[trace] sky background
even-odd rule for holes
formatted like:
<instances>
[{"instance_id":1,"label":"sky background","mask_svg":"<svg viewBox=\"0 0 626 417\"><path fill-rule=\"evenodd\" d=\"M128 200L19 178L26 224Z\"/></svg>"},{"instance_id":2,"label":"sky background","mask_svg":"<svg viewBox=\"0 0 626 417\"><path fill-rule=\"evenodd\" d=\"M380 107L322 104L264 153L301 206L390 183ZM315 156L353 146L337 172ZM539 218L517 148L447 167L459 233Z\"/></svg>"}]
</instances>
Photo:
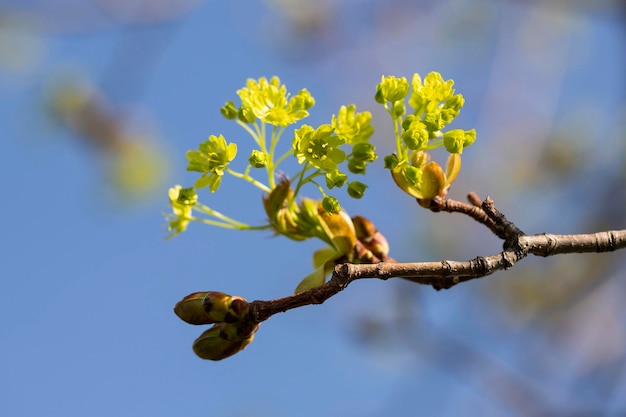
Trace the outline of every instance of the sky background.
<instances>
[{"instance_id":1,"label":"sky background","mask_svg":"<svg viewBox=\"0 0 626 417\"><path fill-rule=\"evenodd\" d=\"M626 125L626 43L624 6L617 1L320 1L138 1L2 0L0 4L0 170L3 180L0 298L0 416L38 416L337 416L434 415L438 416L619 415L626 413L626 266L622 252L525 260L511 270L440 292L399 281L359 280L327 302L282 313L262 324L253 343L243 352L217 363L196 358L190 344L205 328L184 323L173 314L174 303L193 291L214 290L263 301L288 295L311 268L311 255L322 243L289 241L266 232L235 232L193 223L182 235L166 241L167 189L176 184L190 186L197 176L186 172L184 153L214 133L241 144L239 157L247 154L247 133L221 116L218 109L250 78L278 76L292 93L307 87L317 102L305 124L326 124L344 103L372 112L376 132L372 140L383 155L391 152L392 125L373 97L381 75L410 76L438 70L467 101L453 127L477 130L478 140L463 153L463 169L449 196L462 201L470 190L494 198L497 207L527 233L582 233L626 228ZM362 201L340 200L349 213L367 215L391 243L391 255L399 261L463 260L500 251L501 242L463 216L425 211L395 187L379 161L368 169L366 194ZM74 130L50 111L51 98L61 85L90 85L120 119L125 140L160 156L151 189L115 183L124 148L108 149ZM228 177L215 195L201 194L201 201L244 222L261 223L264 219L259 190Z\"/></svg>"}]
</instances>

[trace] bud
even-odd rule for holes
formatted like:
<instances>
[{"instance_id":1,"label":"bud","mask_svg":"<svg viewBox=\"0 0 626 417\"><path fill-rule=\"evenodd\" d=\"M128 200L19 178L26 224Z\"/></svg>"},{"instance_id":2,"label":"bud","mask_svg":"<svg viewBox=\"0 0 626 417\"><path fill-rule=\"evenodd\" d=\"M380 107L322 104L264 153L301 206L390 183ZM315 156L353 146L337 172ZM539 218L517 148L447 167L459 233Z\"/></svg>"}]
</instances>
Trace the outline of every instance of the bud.
<instances>
[{"instance_id":1,"label":"bud","mask_svg":"<svg viewBox=\"0 0 626 417\"><path fill-rule=\"evenodd\" d=\"M420 150L425 148L428 144L429 137L429 133L426 127L421 121L416 121L405 128L402 135L402 139L404 143L409 149L414 150Z\"/></svg>"},{"instance_id":2,"label":"bud","mask_svg":"<svg viewBox=\"0 0 626 417\"><path fill-rule=\"evenodd\" d=\"M413 152L410 157L410 162L411 166L418 168L423 168L430 160L430 154L427 152L423 151L419 151L417 152Z\"/></svg>"},{"instance_id":3,"label":"bud","mask_svg":"<svg viewBox=\"0 0 626 417\"><path fill-rule=\"evenodd\" d=\"M446 123L444 119L442 118L441 111L434 111L436 112L426 114L423 119L423 122L429 132L436 132L444 128Z\"/></svg>"},{"instance_id":4,"label":"bud","mask_svg":"<svg viewBox=\"0 0 626 417\"><path fill-rule=\"evenodd\" d=\"M370 252L380 259L384 259L389 253L389 245L387 240L376 228L373 223L363 216L358 215L352 218L357 237Z\"/></svg>"},{"instance_id":5,"label":"bud","mask_svg":"<svg viewBox=\"0 0 626 417\"><path fill-rule=\"evenodd\" d=\"M403 115L405 114L406 110L405 106L404 101L400 100L402 101L395 101L393 104L392 110L391 112L393 117L395 118L399 118Z\"/></svg>"},{"instance_id":6,"label":"bud","mask_svg":"<svg viewBox=\"0 0 626 417\"><path fill-rule=\"evenodd\" d=\"M377 155L375 150L375 146L369 143L365 142L361 142L354 145L352 152L352 157L358 161L371 162L377 159Z\"/></svg>"},{"instance_id":7,"label":"bud","mask_svg":"<svg viewBox=\"0 0 626 417\"><path fill-rule=\"evenodd\" d=\"M461 154L464 147L470 146L476 139L476 132L474 128L468 131L464 131L461 129L455 129L449 131L445 133L443 138L445 147L448 152L453 153Z\"/></svg>"},{"instance_id":8,"label":"bud","mask_svg":"<svg viewBox=\"0 0 626 417\"><path fill-rule=\"evenodd\" d=\"M315 105L315 100L307 89L302 89L293 97L291 99L289 103L291 107L295 110L307 110L311 108Z\"/></svg>"},{"instance_id":9,"label":"bud","mask_svg":"<svg viewBox=\"0 0 626 417\"><path fill-rule=\"evenodd\" d=\"M244 298L236 296L231 296L222 292L210 291L208 292L198 292L190 294L177 303L174 310L178 317L188 323L197 325L223 322L232 323L241 320L248 312L248 303Z\"/></svg>"},{"instance_id":10,"label":"bud","mask_svg":"<svg viewBox=\"0 0 626 417\"><path fill-rule=\"evenodd\" d=\"M375 99L378 103L383 104L388 101L393 103L402 100L407 96L409 89L409 83L405 77L398 78L394 76L382 76L381 81L377 86L377 89Z\"/></svg>"},{"instance_id":11,"label":"bud","mask_svg":"<svg viewBox=\"0 0 626 417\"><path fill-rule=\"evenodd\" d=\"M220 113L227 119L232 120L236 118L237 118L238 111L235 107L233 102L232 101L228 101L221 109L220 107Z\"/></svg>"},{"instance_id":12,"label":"bud","mask_svg":"<svg viewBox=\"0 0 626 417\"><path fill-rule=\"evenodd\" d=\"M236 324L218 323L205 332L193 342L193 349L197 356L203 359L218 361L233 355L244 349L254 339L254 332L258 329L258 325L254 326L252 330L248 331L244 331L244 327L241 327Z\"/></svg>"},{"instance_id":13,"label":"bud","mask_svg":"<svg viewBox=\"0 0 626 417\"><path fill-rule=\"evenodd\" d=\"M347 179L347 175L338 170L328 171L325 176L328 189L331 189L335 187L342 187Z\"/></svg>"},{"instance_id":14,"label":"bud","mask_svg":"<svg viewBox=\"0 0 626 417\"><path fill-rule=\"evenodd\" d=\"M323 209L326 213L333 214L338 213L341 209L341 207L338 200L334 197L330 196L325 196L322 201L322 205Z\"/></svg>"},{"instance_id":15,"label":"bud","mask_svg":"<svg viewBox=\"0 0 626 417\"><path fill-rule=\"evenodd\" d=\"M242 106L239 110L237 116L239 120L247 124L253 123L256 119L256 115L254 113L250 108Z\"/></svg>"},{"instance_id":16,"label":"bud","mask_svg":"<svg viewBox=\"0 0 626 417\"><path fill-rule=\"evenodd\" d=\"M252 167L257 168L262 168L266 166L267 164L267 154L264 153L258 150L253 150L250 155L248 161Z\"/></svg>"},{"instance_id":17,"label":"bud","mask_svg":"<svg viewBox=\"0 0 626 417\"><path fill-rule=\"evenodd\" d=\"M393 154L384 157L384 168L387 169L393 170L398 166L399 162L397 155Z\"/></svg>"},{"instance_id":18,"label":"bud","mask_svg":"<svg viewBox=\"0 0 626 417\"><path fill-rule=\"evenodd\" d=\"M358 174L363 174L366 172L367 162L359 160L353 157L348 160L348 169L351 173Z\"/></svg>"},{"instance_id":19,"label":"bud","mask_svg":"<svg viewBox=\"0 0 626 417\"><path fill-rule=\"evenodd\" d=\"M357 181L353 181L348 184L347 193L353 198L358 199L362 198L365 191L368 187L367 185L361 182Z\"/></svg>"}]
</instances>

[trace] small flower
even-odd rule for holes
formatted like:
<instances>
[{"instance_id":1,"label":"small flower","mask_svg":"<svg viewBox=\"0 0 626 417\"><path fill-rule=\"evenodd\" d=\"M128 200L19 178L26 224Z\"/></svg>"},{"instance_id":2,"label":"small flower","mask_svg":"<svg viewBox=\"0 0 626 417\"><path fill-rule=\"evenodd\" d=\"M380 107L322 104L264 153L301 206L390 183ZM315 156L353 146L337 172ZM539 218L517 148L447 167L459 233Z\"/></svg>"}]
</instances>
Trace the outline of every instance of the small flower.
<instances>
[{"instance_id":1,"label":"small flower","mask_svg":"<svg viewBox=\"0 0 626 417\"><path fill-rule=\"evenodd\" d=\"M281 85L279 77L274 76L269 81L264 77L259 78L258 80L248 79L245 87L237 91L242 103L242 109L248 109L254 116L262 121L262 122L284 127L308 116L309 114L307 110L313 106L315 102L313 98L306 89L299 91L295 96L290 99L285 85ZM244 120L248 123L252 122L247 115ZM240 119L242 113L240 110Z\"/></svg>"},{"instance_id":2,"label":"small flower","mask_svg":"<svg viewBox=\"0 0 626 417\"><path fill-rule=\"evenodd\" d=\"M382 76L381 81L377 86L376 90L375 99L378 103L383 104L387 102L394 102L402 100L407 96L409 89L409 83L405 77L398 78L394 76Z\"/></svg>"},{"instance_id":3,"label":"small flower","mask_svg":"<svg viewBox=\"0 0 626 417\"><path fill-rule=\"evenodd\" d=\"M412 85L413 91L409 99L409 104L417 111L431 103L438 107L439 103L449 99L454 95L454 91L453 87L455 81L451 80L444 81L440 73L436 72L432 72L426 75L423 82L419 74L414 74L412 81Z\"/></svg>"},{"instance_id":4,"label":"small flower","mask_svg":"<svg viewBox=\"0 0 626 417\"><path fill-rule=\"evenodd\" d=\"M262 168L266 166L267 166L267 154L264 153L258 150L253 150L250 155L248 161L251 166L255 168Z\"/></svg>"},{"instance_id":5,"label":"small flower","mask_svg":"<svg viewBox=\"0 0 626 417\"><path fill-rule=\"evenodd\" d=\"M370 124L372 116L370 112L363 112L357 113L355 104L348 106L342 106L337 115L333 115L331 124L335 130L336 135L344 141L345 143L352 144L363 142L367 142L374 132L374 128Z\"/></svg>"},{"instance_id":6,"label":"small flower","mask_svg":"<svg viewBox=\"0 0 626 417\"><path fill-rule=\"evenodd\" d=\"M455 129L444 133L443 139L444 145L447 151L451 153L460 154L462 153L464 147L470 146L474 142L476 138L476 132L474 128L468 131L465 131L461 129Z\"/></svg>"},{"instance_id":7,"label":"small flower","mask_svg":"<svg viewBox=\"0 0 626 417\"><path fill-rule=\"evenodd\" d=\"M413 118L411 123L407 126L402 135L402 139L407 148L413 150L419 150L423 149L428 145L429 135L426 125L419 120L415 118Z\"/></svg>"},{"instance_id":8,"label":"small flower","mask_svg":"<svg viewBox=\"0 0 626 417\"><path fill-rule=\"evenodd\" d=\"M346 158L346 153L339 148L343 143L339 137L333 134L334 129L331 125L325 124L314 130L311 126L305 125L295 131L292 145L296 156L300 165L306 161L315 167L328 172L338 170L338 164L342 163Z\"/></svg>"},{"instance_id":9,"label":"small flower","mask_svg":"<svg viewBox=\"0 0 626 417\"><path fill-rule=\"evenodd\" d=\"M365 142L361 142L354 145L353 150L349 157L348 168L352 173L363 174L365 173L367 163L369 163L377 159L378 155L376 154L374 145Z\"/></svg>"},{"instance_id":10,"label":"small flower","mask_svg":"<svg viewBox=\"0 0 626 417\"><path fill-rule=\"evenodd\" d=\"M337 187L342 187L346 181L348 177L347 175L339 171L330 171L325 174L327 188L330 189Z\"/></svg>"},{"instance_id":11,"label":"small flower","mask_svg":"<svg viewBox=\"0 0 626 417\"><path fill-rule=\"evenodd\" d=\"M186 157L189 163L186 170L191 171L201 172L202 176L195 183L195 188L203 188L210 184L210 191L213 192L217 190L220 184L224 171L229 163L233 160L237 152L237 147L235 143L227 144L222 134L218 137L211 135L208 140L199 145L199 150L187 150Z\"/></svg>"},{"instance_id":12,"label":"small flower","mask_svg":"<svg viewBox=\"0 0 626 417\"><path fill-rule=\"evenodd\" d=\"M289 101L289 107L294 111L298 111L307 110L311 108L315 105L315 100L307 89L302 89L293 97ZM302 117L308 116L308 112L307 114Z\"/></svg>"},{"instance_id":13,"label":"small flower","mask_svg":"<svg viewBox=\"0 0 626 417\"><path fill-rule=\"evenodd\" d=\"M236 119L238 114L238 110L237 109L234 105L233 101L229 101L220 109L220 113L226 118L230 120Z\"/></svg>"},{"instance_id":14,"label":"small flower","mask_svg":"<svg viewBox=\"0 0 626 417\"><path fill-rule=\"evenodd\" d=\"M358 199L362 198L365 191L368 187L367 185L358 181L353 181L348 184L347 193L353 198Z\"/></svg>"},{"instance_id":15,"label":"small flower","mask_svg":"<svg viewBox=\"0 0 626 417\"><path fill-rule=\"evenodd\" d=\"M413 90L409 99L409 103L415 110L415 114L421 118L426 127L429 132L437 132L441 130L455 118L459 113L464 103L463 97L459 94L455 95L453 87L454 83L452 79L444 81L440 73L432 72L425 76L423 83L419 74L414 74L412 81Z\"/></svg>"},{"instance_id":16,"label":"small flower","mask_svg":"<svg viewBox=\"0 0 626 417\"><path fill-rule=\"evenodd\" d=\"M183 188L179 185L176 186L169 189L168 194L173 213L167 216L171 220L167 221L169 225L168 230L172 234L168 237L172 237L186 230L188 224L192 217L193 206L197 203L197 194L193 188Z\"/></svg>"}]
</instances>

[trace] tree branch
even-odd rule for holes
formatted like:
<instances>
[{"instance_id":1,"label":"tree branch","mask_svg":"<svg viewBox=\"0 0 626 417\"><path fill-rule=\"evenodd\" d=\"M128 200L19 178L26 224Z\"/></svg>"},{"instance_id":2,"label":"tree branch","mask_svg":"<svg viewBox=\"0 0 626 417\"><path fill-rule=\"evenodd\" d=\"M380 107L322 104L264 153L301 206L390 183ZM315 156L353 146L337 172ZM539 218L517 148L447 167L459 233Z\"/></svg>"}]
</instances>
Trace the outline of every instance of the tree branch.
<instances>
[{"instance_id":1,"label":"tree branch","mask_svg":"<svg viewBox=\"0 0 626 417\"><path fill-rule=\"evenodd\" d=\"M344 263L336 265L331 279L323 285L305 292L269 301L254 301L250 303L249 321L260 323L275 314L311 304L320 304L344 289L352 282L359 279L370 278L386 280L390 278L403 278L419 284L430 285L437 290L450 288L462 282L487 276L501 270L509 269L529 254L543 257L571 253L608 252L626 248L626 230L617 230L588 234L562 235L545 234L527 235L495 208L493 201L488 197L480 206L476 205L479 200L475 194L471 194L467 197L472 204L449 200L434 202L431 211L457 212L467 215L490 229L495 235L504 240L504 248L502 252L465 261L444 260L436 262L401 263L389 262L381 262L373 264L360 264Z\"/></svg>"}]
</instances>

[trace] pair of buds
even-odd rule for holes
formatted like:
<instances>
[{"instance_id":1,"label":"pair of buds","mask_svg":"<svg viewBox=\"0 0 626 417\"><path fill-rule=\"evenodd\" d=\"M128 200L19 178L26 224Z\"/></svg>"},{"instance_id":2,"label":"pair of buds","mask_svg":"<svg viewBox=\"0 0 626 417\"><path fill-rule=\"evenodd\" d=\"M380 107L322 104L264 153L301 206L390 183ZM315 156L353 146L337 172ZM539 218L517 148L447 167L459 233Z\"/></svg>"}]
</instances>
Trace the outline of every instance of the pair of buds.
<instances>
[{"instance_id":1,"label":"pair of buds","mask_svg":"<svg viewBox=\"0 0 626 417\"><path fill-rule=\"evenodd\" d=\"M190 294L177 303L174 310L178 317L188 323L196 325L209 324L214 324L211 328L204 332L193 342L193 350L200 358L218 361L233 355L242 350L251 342L259 325L246 319L249 311L249 304L244 298L214 291L198 292Z\"/></svg>"}]
</instances>

